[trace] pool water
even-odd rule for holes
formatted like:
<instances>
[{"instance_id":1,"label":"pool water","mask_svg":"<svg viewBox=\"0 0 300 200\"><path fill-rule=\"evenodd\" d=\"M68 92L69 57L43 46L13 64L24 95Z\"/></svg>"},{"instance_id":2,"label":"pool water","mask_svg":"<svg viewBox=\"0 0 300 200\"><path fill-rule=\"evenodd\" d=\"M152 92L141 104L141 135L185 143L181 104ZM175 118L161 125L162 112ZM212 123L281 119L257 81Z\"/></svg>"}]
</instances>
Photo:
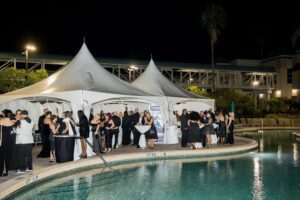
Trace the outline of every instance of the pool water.
<instances>
[{"instance_id":1,"label":"pool water","mask_svg":"<svg viewBox=\"0 0 300 200\"><path fill-rule=\"evenodd\" d=\"M89 199L120 200L124 199L135 200L173 200L210 199L214 200L227 199L300 199L300 168L299 154L300 142L295 139L291 131L266 131L262 133L244 133L245 137L252 138L258 141L260 147L257 151L245 154L241 156L235 156L218 160L209 159L208 161L192 160L150 162L147 164L120 170L110 173L100 173L100 170L95 170L88 172L83 175L74 175L67 177L54 179L51 182L38 184L9 198L12 199L38 199Z\"/></svg>"}]
</instances>

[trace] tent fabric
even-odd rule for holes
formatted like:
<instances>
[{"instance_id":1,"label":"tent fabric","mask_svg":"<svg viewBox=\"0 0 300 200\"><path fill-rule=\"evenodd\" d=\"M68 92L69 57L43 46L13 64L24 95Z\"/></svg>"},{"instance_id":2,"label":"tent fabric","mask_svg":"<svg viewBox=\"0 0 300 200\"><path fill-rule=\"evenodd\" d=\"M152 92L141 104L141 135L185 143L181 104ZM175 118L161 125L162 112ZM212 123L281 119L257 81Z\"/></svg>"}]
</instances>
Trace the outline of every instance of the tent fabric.
<instances>
[{"instance_id":1,"label":"tent fabric","mask_svg":"<svg viewBox=\"0 0 300 200\"><path fill-rule=\"evenodd\" d=\"M163 75L157 68L152 58L151 59L145 71L134 81L131 84L142 90L159 95L170 97L175 97L194 98L205 98L192 93L191 93L177 86L170 81L165 77Z\"/></svg>"},{"instance_id":2,"label":"tent fabric","mask_svg":"<svg viewBox=\"0 0 300 200\"><path fill-rule=\"evenodd\" d=\"M41 104L40 102L31 102L30 100L24 99L18 99L18 100L7 102L3 104L0 105L0 111L4 110L5 109L10 109L14 113L17 109L26 110L28 111L30 117L33 121L35 125L34 129L37 130L37 126L38 120L39 118L43 113L44 108L48 108L52 113L60 117L62 117L63 112L66 111L70 111L71 109L69 105L66 102L62 103L58 103L54 102Z\"/></svg>"},{"instance_id":3,"label":"tent fabric","mask_svg":"<svg viewBox=\"0 0 300 200\"><path fill-rule=\"evenodd\" d=\"M84 42L82 47L74 58L64 68L45 79L31 86L8 93L4 94L0 96L0 104L19 99L55 99L59 102L64 101L68 101L68 105L66 109L64 103L62 108L53 107L53 111L60 115L63 110L70 109L75 113L79 110L84 110L86 114L89 114L89 110L93 104L116 99L123 101L126 99L136 99L136 102L142 102L150 104L160 105L164 116L165 122L168 123L169 115L172 107L170 105L178 103L179 101L195 99L205 101L213 102L213 99L204 99L201 96L195 95L176 86L162 75L155 65L152 58L146 70L137 80L130 84L120 79L108 71L97 62L92 55ZM145 109L142 105L140 109ZM77 115L75 114L76 121Z\"/></svg>"},{"instance_id":4,"label":"tent fabric","mask_svg":"<svg viewBox=\"0 0 300 200\"><path fill-rule=\"evenodd\" d=\"M43 80L33 85L5 94L3 95L14 95L41 94L45 94L57 92L61 92L79 90L88 90L98 92L110 93L117 94L122 94L139 96L143 96L154 95L143 91L118 78L114 75L108 71L97 62L88 49L84 42L80 50L74 58L64 68Z\"/></svg>"}]
</instances>

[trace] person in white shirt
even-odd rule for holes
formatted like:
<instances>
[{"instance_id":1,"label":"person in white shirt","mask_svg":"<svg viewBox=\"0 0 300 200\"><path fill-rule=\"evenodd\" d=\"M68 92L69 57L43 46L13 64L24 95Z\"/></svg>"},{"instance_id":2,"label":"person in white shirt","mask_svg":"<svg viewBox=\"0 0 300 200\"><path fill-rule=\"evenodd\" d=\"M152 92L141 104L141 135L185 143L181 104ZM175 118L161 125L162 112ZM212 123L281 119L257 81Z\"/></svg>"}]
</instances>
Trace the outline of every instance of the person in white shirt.
<instances>
[{"instance_id":1,"label":"person in white shirt","mask_svg":"<svg viewBox=\"0 0 300 200\"><path fill-rule=\"evenodd\" d=\"M27 172L29 172L33 170L32 163L32 145L34 142L32 133L34 124L32 120L28 117L28 111L26 110L22 110L21 113L21 117L20 124L16 129L16 142L19 153L19 161L17 169L17 174L21 174Z\"/></svg>"}]
</instances>

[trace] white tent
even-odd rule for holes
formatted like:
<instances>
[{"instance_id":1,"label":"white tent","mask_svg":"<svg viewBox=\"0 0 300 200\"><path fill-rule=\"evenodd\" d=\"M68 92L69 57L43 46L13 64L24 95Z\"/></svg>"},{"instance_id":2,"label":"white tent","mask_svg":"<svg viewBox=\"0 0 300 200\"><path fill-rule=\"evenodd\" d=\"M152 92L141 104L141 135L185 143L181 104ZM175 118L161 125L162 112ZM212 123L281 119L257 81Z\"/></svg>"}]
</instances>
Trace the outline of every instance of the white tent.
<instances>
[{"instance_id":1,"label":"white tent","mask_svg":"<svg viewBox=\"0 0 300 200\"><path fill-rule=\"evenodd\" d=\"M84 43L80 50L71 62L64 67L64 68L45 79L35 84L0 96L0 104L18 99L29 98L33 100L42 99L46 101L50 98L63 100L71 103L73 111L81 109L85 106L91 105L96 102L109 99L120 98L136 98L140 96L152 96L154 95L141 90L118 78L109 72L96 61L89 51L86 45Z\"/></svg>"},{"instance_id":2,"label":"white tent","mask_svg":"<svg viewBox=\"0 0 300 200\"><path fill-rule=\"evenodd\" d=\"M0 96L0 102L1 108L9 108L15 111L17 108L28 109L31 113L28 114L36 119L42 113L40 107L32 108L31 101L42 101L49 102L50 99L53 102L59 101L63 104L58 109L57 105L46 103L45 106L49 107L55 114L70 108L64 104L68 102L73 112L76 120L78 110L83 110L88 117L92 105L98 102L118 99L122 101L129 99L137 102L141 100L145 103L151 104L151 98L156 99L155 95L143 91L118 78L109 72L98 63L91 54L84 43L77 54L64 68L45 79L35 84ZM39 115L35 111L39 110Z\"/></svg>"},{"instance_id":3,"label":"white tent","mask_svg":"<svg viewBox=\"0 0 300 200\"><path fill-rule=\"evenodd\" d=\"M197 95L189 92L175 85L165 77L162 74L157 68L152 58L151 59L145 71L134 81L131 84L145 91L153 93L159 95L171 97L192 98L204 98L202 97Z\"/></svg>"},{"instance_id":4,"label":"white tent","mask_svg":"<svg viewBox=\"0 0 300 200\"><path fill-rule=\"evenodd\" d=\"M22 109L26 109L34 110L32 102L41 101L46 102L45 106L53 107L53 112L59 113L71 108L76 119L78 110L83 110L88 117L91 108L94 106L96 110L115 109L110 111L124 111L124 104L130 104L139 107L141 112L148 105L160 105L162 113L162 120L164 124L170 124L170 114L174 105L178 105L179 103L191 101L200 102L213 108L214 100L201 97L193 94L177 87L163 76L156 67L152 59L146 70L137 80L130 84L120 79L109 72L96 61L89 51L87 47L84 43L77 55L64 68L45 79L35 84L6 94L0 95L0 108L5 108L9 103L12 110L19 109L22 101ZM111 102L118 104L122 104L123 106L111 106ZM42 115L42 110L39 104L34 105L38 105L37 109ZM47 104L47 102L55 102L56 105ZM34 115L33 111L29 115Z\"/></svg>"},{"instance_id":5,"label":"white tent","mask_svg":"<svg viewBox=\"0 0 300 200\"><path fill-rule=\"evenodd\" d=\"M147 92L154 93L152 94L160 95L165 97L165 103L168 108L168 113L170 114L169 118L172 118L172 114L173 110L177 110L179 109L186 108L189 110L196 110L194 111L206 110L210 108L214 108L214 99L211 99L191 93L177 86L167 79L157 68L152 58L151 59L145 71L134 81L131 84ZM170 124L175 123L169 120Z\"/></svg>"}]
</instances>

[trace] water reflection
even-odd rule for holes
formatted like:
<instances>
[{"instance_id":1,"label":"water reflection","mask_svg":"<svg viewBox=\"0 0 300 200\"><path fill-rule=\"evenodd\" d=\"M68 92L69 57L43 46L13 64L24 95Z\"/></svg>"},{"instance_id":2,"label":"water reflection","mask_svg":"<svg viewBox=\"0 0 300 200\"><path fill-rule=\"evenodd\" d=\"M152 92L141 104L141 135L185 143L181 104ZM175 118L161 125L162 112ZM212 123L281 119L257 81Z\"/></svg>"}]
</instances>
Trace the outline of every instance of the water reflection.
<instances>
[{"instance_id":1,"label":"water reflection","mask_svg":"<svg viewBox=\"0 0 300 200\"><path fill-rule=\"evenodd\" d=\"M280 144L278 145L277 158L277 163L280 164L282 163L282 145Z\"/></svg>"},{"instance_id":2,"label":"water reflection","mask_svg":"<svg viewBox=\"0 0 300 200\"><path fill-rule=\"evenodd\" d=\"M77 178L74 178L73 183L73 199L78 199L79 197L79 189L78 191L80 182L79 178L75 177Z\"/></svg>"},{"instance_id":3,"label":"water reflection","mask_svg":"<svg viewBox=\"0 0 300 200\"><path fill-rule=\"evenodd\" d=\"M294 163L293 161L294 167L298 167L298 162L299 164L298 159L298 155L299 157L298 150L298 144L297 143L293 143L293 159Z\"/></svg>"},{"instance_id":4,"label":"water reflection","mask_svg":"<svg viewBox=\"0 0 300 200\"><path fill-rule=\"evenodd\" d=\"M262 153L264 150L264 138L263 140L264 136L263 138L263 132L259 141L259 148Z\"/></svg>"},{"instance_id":5,"label":"water reflection","mask_svg":"<svg viewBox=\"0 0 300 200\"><path fill-rule=\"evenodd\" d=\"M252 193L253 195L253 199L257 200L261 200L264 199L264 186L262 176L262 166L260 164L260 159L258 157L254 157L253 160L253 166L254 164L253 171L253 178L254 176L253 185Z\"/></svg>"}]
</instances>

